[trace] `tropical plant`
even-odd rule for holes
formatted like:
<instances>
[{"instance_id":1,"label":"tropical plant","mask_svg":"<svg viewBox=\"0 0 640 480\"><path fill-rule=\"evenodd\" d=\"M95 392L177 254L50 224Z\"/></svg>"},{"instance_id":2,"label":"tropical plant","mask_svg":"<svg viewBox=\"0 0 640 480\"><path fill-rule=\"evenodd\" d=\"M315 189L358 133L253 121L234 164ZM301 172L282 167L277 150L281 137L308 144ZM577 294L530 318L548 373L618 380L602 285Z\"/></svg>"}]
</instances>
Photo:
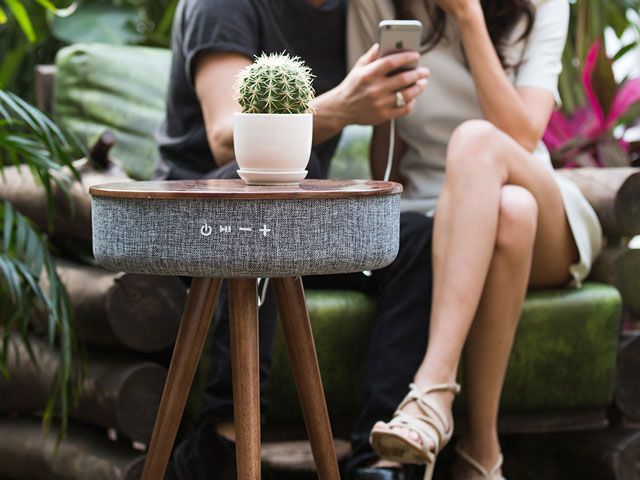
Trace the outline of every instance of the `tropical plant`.
<instances>
[{"instance_id":1,"label":"tropical plant","mask_svg":"<svg viewBox=\"0 0 640 480\"><path fill-rule=\"evenodd\" d=\"M45 327L50 345L58 344L61 357L60 365L44 413L45 426L49 426L54 416L60 413L62 425L61 434L66 430L68 414L80 376L74 374L73 359L79 349L74 334L72 313L66 291L56 272L50 245L45 237L30 220L15 210L6 199L0 205L0 322L2 341L0 345L0 373L8 378L7 360L10 334L17 333L24 343L31 356L35 360L30 348L28 335L32 326L35 310L42 310L46 319ZM79 177L72 164L71 151L80 147L44 114L14 94L0 90L0 176L7 165L25 166L34 178L46 191L51 206L51 189L56 186L67 192L70 181ZM42 286L43 282L49 285L45 290ZM50 226L53 217L49 211Z\"/></svg>"},{"instance_id":2,"label":"tropical plant","mask_svg":"<svg viewBox=\"0 0 640 480\"><path fill-rule=\"evenodd\" d=\"M636 32L635 38L624 44L614 56L614 60L621 58L637 46L640 35L640 26L629 13L640 10L640 0L578 0L572 2L568 39L563 58L564 68L560 78L559 87L565 113L572 112L586 103L587 99L580 80L584 67L583 63L591 46L597 41L604 42L605 32L608 28L619 38L630 29Z\"/></svg>"},{"instance_id":3,"label":"tropical plant","mask_svg":"<svg viewBox=\"0 0 640 480\"><path fill-rule=\"evenodd\" d=\"M290 114L303 113L308 110L310 101L314 98L314 90L312 84L313 76L309 67L298 57L290 57L287 53L277 54L263 54L250 65L246 67L239 73L236 85L236 97L244 113L261 113Z\"/></svg>"},{"instance_id":4,"label":"tropical plant","mask_svg":"<svg viewBox=\"0 0 640 480\"><path fill-rule=\"evenodd\" d=\"M550 151L555 165L564 167L591 166L604 167L629 165L629 154L633 154L638 147L630 145L623 138L627 129L634 126L640 118L640 78L628 79L618 86L615 80L612 67L612 60L607 57L603 44L598 40L593 44L586 57L582 81L583 90L588 102L585 105L578 107L569 114L559 111L553 113L543 139Z\"/></svg>"},{"instance_id":5,"label":"tropical plant","mask_svg":"<svg viewBox=\"0 0 640 480\"><path fill-rule=\"evenodd\" d=\"M33 98L33 72L37 64L52 63L58 50L65 45L80 42L95 42L115 44L138 44L163 47L169 47L172 21L178 0L88 0L70 3L71 0L39 0L32 2L21 0L0 0L0 57L2 61L0 72L0 89L9 89L18 93L24 98Z\"/></svg>"}]
</instances>

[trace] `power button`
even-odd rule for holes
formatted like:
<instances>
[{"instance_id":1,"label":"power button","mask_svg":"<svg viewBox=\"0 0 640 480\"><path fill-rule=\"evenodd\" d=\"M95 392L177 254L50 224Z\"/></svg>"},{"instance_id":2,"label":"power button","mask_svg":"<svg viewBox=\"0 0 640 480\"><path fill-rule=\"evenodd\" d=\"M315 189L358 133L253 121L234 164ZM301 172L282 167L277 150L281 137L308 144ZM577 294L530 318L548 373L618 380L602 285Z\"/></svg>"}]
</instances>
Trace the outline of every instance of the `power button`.
<instances>
[{"instance_id":1,"label":"power button","mask_svg":"<svg viewBox=\"0 0 640 480\"><path fill-rule=\"evenodd\" d=\"M206 223L201 227L200 231L201 235L206 236L212 235L213 228Z\"/></svg>"}]
</instances>

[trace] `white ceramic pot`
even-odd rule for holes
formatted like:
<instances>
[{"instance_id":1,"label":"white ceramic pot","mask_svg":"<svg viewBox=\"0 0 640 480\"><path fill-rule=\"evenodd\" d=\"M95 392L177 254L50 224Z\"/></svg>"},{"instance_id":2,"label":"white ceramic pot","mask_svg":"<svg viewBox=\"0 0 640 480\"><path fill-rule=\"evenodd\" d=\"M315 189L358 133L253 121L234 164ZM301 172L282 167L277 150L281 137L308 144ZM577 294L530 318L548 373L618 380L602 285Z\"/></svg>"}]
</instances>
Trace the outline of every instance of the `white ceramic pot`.
<instances>
[{"instance_id":1,"label":"white ceramic pot","mask_svg":"<svg viewBox=\"0 0 640 480\"><path fill-rule=\"evenodd\" d=\"M310 157L312 142L312 114L308 113L298 114L257 114L235 113L233 128L234 149L237 162L242 171L254 171L274 174L278 172L301 172L305 170Z\"/></svg>"}]
</instances>

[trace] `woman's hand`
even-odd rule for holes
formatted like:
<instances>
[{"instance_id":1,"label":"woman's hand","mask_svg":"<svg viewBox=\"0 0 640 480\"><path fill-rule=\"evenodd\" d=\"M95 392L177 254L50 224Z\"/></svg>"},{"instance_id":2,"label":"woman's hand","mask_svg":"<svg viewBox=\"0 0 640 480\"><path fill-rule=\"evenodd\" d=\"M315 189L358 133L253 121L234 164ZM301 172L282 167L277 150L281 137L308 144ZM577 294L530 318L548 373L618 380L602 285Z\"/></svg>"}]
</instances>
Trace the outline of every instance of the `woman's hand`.
<instances>
[{"instance_id":1,"label":"woman's hand","mask_svg":"<svg viewBox=\"0 0 640 480\"><path fill-rule=\"evenodd\" d=\"M459 22L465 20L470 16L479 14L482 15L482 9L480 0L436 0L434 2Z\"/></svg>"},{"instance_id":2,"label":"woman's hand","mask_svg":"<svg viewBox=\"0 0 640 480\"><path fill-rule=\"evenodd\" d=\"M314 99L311 105L315 113L314 122L314 142L322 141L334 135L348 124L378 125L392 119L406 115L413 109L416 99L426 88L429 71L426 67L418 67L388 76L391 72L407 65L416 65L419 61L419 54L415 52L404 52L378 57L379 45L375 45L360 58L346 77L337 87ZM405 104L398 104L397 92L401 94Z\"/></svg>"}]
</instances>

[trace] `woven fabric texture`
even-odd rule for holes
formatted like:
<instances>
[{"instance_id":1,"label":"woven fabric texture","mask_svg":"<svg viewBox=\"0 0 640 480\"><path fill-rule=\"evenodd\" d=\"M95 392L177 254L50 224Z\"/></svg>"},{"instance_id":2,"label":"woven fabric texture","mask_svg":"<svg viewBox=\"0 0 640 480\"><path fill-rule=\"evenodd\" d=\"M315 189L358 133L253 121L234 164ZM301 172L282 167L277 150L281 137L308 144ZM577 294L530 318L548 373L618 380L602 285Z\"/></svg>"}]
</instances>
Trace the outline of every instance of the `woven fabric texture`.
<instances>
[{"instance_id":1,"label":"woven fabric texture","mask_svg":"<svg viewBox=\"0 0 640 480\"><path fill-rule=\"evenodd\" d=\"M392 262L398 251L400 195L367 196L344 199L254 200L172 200L93 197L93 249L97 261L108 269L127 272L174 275L224 277L274 277L355 272L381 268Z\"/></svg>"}]
</instances>

